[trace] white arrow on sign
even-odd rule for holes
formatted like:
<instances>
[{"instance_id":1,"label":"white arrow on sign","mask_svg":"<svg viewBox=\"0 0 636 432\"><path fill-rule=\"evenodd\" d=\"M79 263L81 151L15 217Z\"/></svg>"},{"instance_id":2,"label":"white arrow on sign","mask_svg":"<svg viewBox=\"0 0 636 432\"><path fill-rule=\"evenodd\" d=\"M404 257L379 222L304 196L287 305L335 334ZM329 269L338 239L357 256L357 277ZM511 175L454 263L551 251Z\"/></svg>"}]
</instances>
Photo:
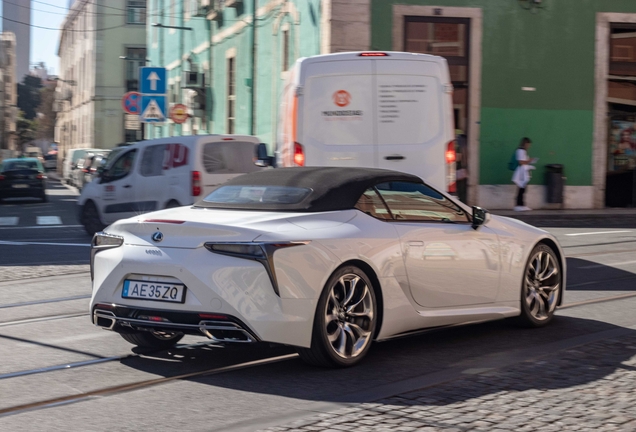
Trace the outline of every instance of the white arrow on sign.
<instances>
[{"instance_id":1,"label":"white arrow on sign","mask_svg":"<svg viewBox=\"0 0 636 432\"><path fill-rule=\"evenodd\" d=\"M165 118L162 111L155 100L151 100L142 115L143 118L147 120L149 119L161 121Z\"/></svg>"},{"instance_id":2,"label":"white arrow on sign","mask_svg":"<svg viewBox=\"0 0 636 432\"><path fill-rule=\"evenodd\" d=\"M151 82L150 87L151 91L156 91L157 89L157 81L161 80L160 79L156 72L155 73L154 71L150 73L147 79L148 80Z\"/></svg>"}]
</instances>

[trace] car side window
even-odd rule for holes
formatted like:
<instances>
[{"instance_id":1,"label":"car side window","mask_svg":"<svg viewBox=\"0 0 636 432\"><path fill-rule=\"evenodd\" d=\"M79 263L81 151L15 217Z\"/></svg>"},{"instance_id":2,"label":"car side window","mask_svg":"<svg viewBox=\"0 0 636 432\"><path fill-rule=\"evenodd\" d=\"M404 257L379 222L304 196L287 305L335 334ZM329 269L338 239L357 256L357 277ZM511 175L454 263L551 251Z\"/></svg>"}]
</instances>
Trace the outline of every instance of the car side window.
<instances>
[{"instance_id":1,"label":"car side window","mask_svg":"<svg viewBox=\"0 0 636 432\"><path fill-rule=\"evenodd\" d=\"M441 194L433 189L422 183L402 182L388 182L376 185L376 189L388 207L395 221L418 221L441 222L450 222L465 223L469 221L467 215L461 208Z\"/></svg>"},{"instance_id":2,"label":"car side window","mask_svg":"<svg viewBox=\"0 0 636 432\"><path fill-rule=\"evenodd\" d=\"M162 175L163 171L164 160L166 156L167 146L166 144L147 146L143 152L143 156L141 160L140 170L140 174L145 177L158 176Z\"/></svg>"},{"instance_id":3,"label":"car side window","mask_svg":"<svg viewBox=\"0 0 636 432\"><path fill-rule=\"evenodd\" d=\"M370 188L363 193L356 204L355 208L375 218L383 220L391 220L392 216L378 193L374 188Z\"/></svg>"},{"instance_id":4,"label":"car side window","mask_svg":"<svg viewBox=\"0 0 636 432\"><path fill-rule=\"evenodd\" d=\"M129 175L133 167L136 154L136 150L132 150L120 156L111 166L108 171L108 175L106 179L108 182L124 178Z\"/></svg>"}]
</instances>

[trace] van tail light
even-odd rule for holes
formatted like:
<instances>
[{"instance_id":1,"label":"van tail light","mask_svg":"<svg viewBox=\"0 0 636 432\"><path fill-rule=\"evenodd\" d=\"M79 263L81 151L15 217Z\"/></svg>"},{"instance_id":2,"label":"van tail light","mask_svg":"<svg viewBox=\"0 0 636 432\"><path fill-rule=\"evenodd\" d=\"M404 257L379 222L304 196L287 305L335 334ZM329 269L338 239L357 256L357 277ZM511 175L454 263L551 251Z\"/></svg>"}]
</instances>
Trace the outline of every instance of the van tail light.
<instances>
[{"instance_id":1,"label":"van tail light","mask_svg":"<svg viewBox=\"0 0 636 432\"><path fill-rule=\"evenodd\" d=\"M192 171L192 196L199 196L201 193L201 176L199 171Z\"/></svg>"},{"instance_id":2,"label":"van tail light","mask_svg":"<svg viewBox=\"0 0 636 432\"><path fill-rule=\"evenodd\" d=\"M300 143L296 142L294 142L294 161L295 165L300 166L305 166L305 157L304 148Z\"/></svg>"},{"instance_id":3,"label":"van tail light","mask_svg":"<svg viewBox=\"0 0 636 432\"><path fill-rule=\"evenodd\" d=\"M456 167L455 165L456 159L455 142L454 140L447 143L447 148L445 152L446 170L447 180L446 182L448 187L447 192L452 193L456 193Z\"/></svg>"}]
</instances>

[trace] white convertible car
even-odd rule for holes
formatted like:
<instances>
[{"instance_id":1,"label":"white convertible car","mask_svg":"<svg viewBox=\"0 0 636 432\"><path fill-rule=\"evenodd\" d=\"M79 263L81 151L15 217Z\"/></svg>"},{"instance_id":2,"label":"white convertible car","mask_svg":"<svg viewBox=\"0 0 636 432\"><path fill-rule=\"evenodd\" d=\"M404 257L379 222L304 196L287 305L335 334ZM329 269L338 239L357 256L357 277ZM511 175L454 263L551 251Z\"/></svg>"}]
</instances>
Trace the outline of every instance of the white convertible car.
<instances>
[{"instance_id":1,"label":"white convertible car","mask_svg":"<svg viewBox=\"0 0 636 432\"><path fill-rule=\"evenodd\" d=\"M91 253L92 296L91 311L94 324L120 333L125 340L142 347L167 348L177 343L186 334L204 335L215 341L231 343L269 342L294 346L305 361L316 365L341 367L356 364L366 355L373 340L384 340L428 328L514 317L525 325L538 327L549 323L565 291L565 257L555 238L547 232L512 219L495 216L477 207L471 209L426 185L415 176L377 168L280 168L252 173L232 179L193 206L169 209L118 221L94 236Z\"/></svg>"}]
</instances>

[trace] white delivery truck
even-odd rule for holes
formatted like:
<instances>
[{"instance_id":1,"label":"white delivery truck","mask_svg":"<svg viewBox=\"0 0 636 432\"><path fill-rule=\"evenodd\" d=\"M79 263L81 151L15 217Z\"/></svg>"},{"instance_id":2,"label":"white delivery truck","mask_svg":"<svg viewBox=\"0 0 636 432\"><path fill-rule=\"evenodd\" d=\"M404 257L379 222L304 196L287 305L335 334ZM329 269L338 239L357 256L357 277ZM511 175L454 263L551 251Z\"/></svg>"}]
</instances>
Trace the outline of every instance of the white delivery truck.
<instances>
[{"instance_id":1,"label":"white delivery truck","mask_svg":"<svg viewBox=\"0 0 636 432\"><path fill-rule=\"evenodd\" d=\"M337 166L370 167L392 169L417 175L441 190L455 193L455 154L452 88L447 62L443 57L403 52L350 52L300 58L290 71L284 90L279 114L278 135L274 157L268 157L264 144L258 148L258 165L273 165L279 167L302 166Z\"/></svg>"},{"instance_id":2,"label":"white delivery truck","mask_svg":"<svg viewBox=\"0 0 636 432\"><path fill-rule=\"evenodd\" d=\"M96 179L85 185L78 200L79 219L88 233L93 234L117 220L155 210L191 204L203 198L219 185L238 175L259 170L253 163L255 148L259 141L257 137L234 135L197 135L156 139L139 142L129 146L115 149L109 156L107 163Z\"/></svg>"}]
</instances>

